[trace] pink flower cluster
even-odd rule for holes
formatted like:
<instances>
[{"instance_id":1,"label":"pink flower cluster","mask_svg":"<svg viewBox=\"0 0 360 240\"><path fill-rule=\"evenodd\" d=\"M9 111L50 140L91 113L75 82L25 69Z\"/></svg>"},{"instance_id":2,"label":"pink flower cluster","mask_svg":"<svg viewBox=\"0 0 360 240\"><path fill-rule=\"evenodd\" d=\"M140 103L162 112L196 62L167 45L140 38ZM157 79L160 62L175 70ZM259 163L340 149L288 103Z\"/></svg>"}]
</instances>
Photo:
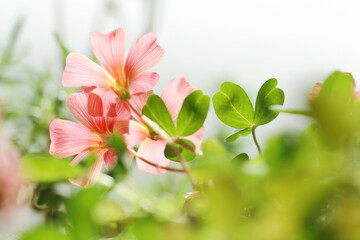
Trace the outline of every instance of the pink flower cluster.
<instances>
[{"instance_id":1,"label":"pink flower cluster","mask_svg":"<svg viewBox=\"0 0 360 240\"><path fill-rule=\"evenodd\" d=\"M71 112L80 124L65 120L55 119L50 122L50 136L51 140L50 153L56 157L63 158L76 155L71 164L77 164L91 153L95 153L97 157L96 161L91 167L87 175L71 182L82 187L88 187L94 184L104 165L108 171L117 163L117 156L115 150L110 147L107 142L108 137L113 134L119 134L123 135L128 148L132 149L141 143L138 150L137 166L142 171L158 174L166 173L166 169L154 166L167 167L170 162L164 155L165 143L161 138L157 138L146 125L138 114L142 112L142 108L146 102L148 96L152 93L159 79L159 74L147 71L161 60L164 54L163 48L156 43L157 39L153 33L142 35L130 50L126 59L124 59L125 47L125 31L121 27L107 34L92 32L90 36L91 47L102 67L86 57L78 53L72 53L68 55L62 81L63 85L67 87L78 86L84 86L82 90L69 96L67 103ZM195 89L181 75L171 80L165 88L161 96L175 123L184 99ZM199 148L204 130L203 128L188 138ZM155 165L150 165L140 159L145 159Z\"/></svg>"}]
</instances>

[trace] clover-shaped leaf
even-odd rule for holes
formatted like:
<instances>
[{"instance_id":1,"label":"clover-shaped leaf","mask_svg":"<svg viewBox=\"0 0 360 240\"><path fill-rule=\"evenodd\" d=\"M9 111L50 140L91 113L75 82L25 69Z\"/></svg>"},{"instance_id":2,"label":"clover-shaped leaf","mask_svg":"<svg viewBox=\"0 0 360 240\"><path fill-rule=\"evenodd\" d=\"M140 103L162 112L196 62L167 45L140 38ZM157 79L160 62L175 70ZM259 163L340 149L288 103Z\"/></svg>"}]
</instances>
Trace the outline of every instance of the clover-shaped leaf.
<instances>
[{"instance_id":1,"label":"clover-shaped leaf","mask_svg":"<svg viewBox=\"0 0 360 240\"><path fill-rule=\"evenodd\" d=\"M165 104L162 99L158 95L152 94L148 97L147 101L142 110L142 113L153 121L157 123L161 128L171 136L175 136L176 134L176 129L172 118Z\"/></svg>"},{"instance_id":2,"label":"clover-shaped leaf","mask_svg":"<svg viewBox=\"0 0 360 240\"><path fill-rule=\"evenodd\" d=\"M177 120L177 136L188 136L193 134L200 129L204 122L206 118L209 109L210 99L207 95L203 95L202 91L198 90L194 91L186 97L184 101Z\"/></svg>"},{"instance_id":3,"label":"clover-shaped leaf","mask_svg":"<svg viewBox=\"0 0 360 240\"><path fill-rule=\"evenodd\" d=\"M267 124L277 117L279 113L278 111L272 111L269 106L276 105L283 105L285 96L284 97L284 92L280 89L276 87L278 83L276 79L272 78L265 82L260 89L257 96L255 107L255 111L254 122L256 126Z\"/></svg>"},{"instance_id":4,"label":"clover-shaped leaf","mask_svg":"<svg viewBox=\"0 0 360 240\"><path fill-rule=\"evenodd\" d=\"M254 113L253 107L251 102L248 96L244 90L239 86L231 82L226 82L221 85L220 91L213 96L213 101L214 107L216 114L221 121L227 125L236 128L240 129L249 127L253 125Z\"/></svg>"},{"instance_id":5,"label":"clover-shaped leaf","mask_svg":"<svg viewBox=\"0 0 360 240\"><path fill-rule=\"evenodd\" d=\"M250 134L252 130L252 128L250 127L243 129L238 129L233 132L226 137L225 140L225 141L230 142L232 142L236 140L241 136L246 136Z\"/></svg>"}]
</instances>

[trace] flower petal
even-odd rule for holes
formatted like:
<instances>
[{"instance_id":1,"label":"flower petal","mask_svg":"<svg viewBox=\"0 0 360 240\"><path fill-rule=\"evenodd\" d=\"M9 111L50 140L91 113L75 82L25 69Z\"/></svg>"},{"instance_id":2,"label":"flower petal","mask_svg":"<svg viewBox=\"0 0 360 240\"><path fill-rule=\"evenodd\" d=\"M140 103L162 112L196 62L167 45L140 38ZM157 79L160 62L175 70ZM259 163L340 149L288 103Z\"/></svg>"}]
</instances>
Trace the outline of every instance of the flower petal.
<instances>
[{"instance_id":1,"label":"flower petal","mask_svg":"<svg viewBox=\"0 0 360 240\"><path fill-rule=\"evenodd\" d=\"M312 87L311 91L308 96L308 99L311 101L315 100L318 96L321 90L323 83L321 82L316 82L314 86Z\"/></svg>"},{"instance_id":2,"label":"flower petal","mask_svg":"<svg viewBox=\"0 0 360 240\"><path fill-rule=\"evenodd\" d=\"M156 65L162 58L164 54L164 49L156 43L157 37L152 33L147 33L138 39L138 40L135 44L131 49L128 54L125 65L125 74L129 83L131 83L136 77L150 68Z\"/></svg>"},{"instance_id":3,"label":"flower petal","mask_svg":"<svg viewBox=\"0 0 360 240\"><path fill-rule=\"evenodd\" d=\"M75 165L82 161L82 160L91 152L87 149L81 152L72 160L71 165Z\"/></svg>"},{"instance_id":4,"label":"flower petal","mask_svg":"<svg viewBox=\"0 0 360 240\"><path fill-rule=\"evenodd\" d=\"M116 153L113 149L110 149L109 151L105 153L104 158L104 162L106 170L108 170L108 171L117 163L118 159L118 157Z\"/></svg>"},{"instance_id":5,"label":"flower petal","mask_svg":"<svg viewBox=\"0 0 360 240\"><path fill-rule=\"evenodd\" d=\"M113 133L122 135L123 134L129 133L129 122L131 121L127 120L119 120L115 122L114 123L112 130Z\"/></svg>"},{"instance_id":6,"label":"flower petal","mask_svg":"<svg viewBox=\"0 0 360 240\"><path fill-rule=\"evenodd\" d=\"M66 59L66 66L62 78L62 82L63 86L69 87L78 86L103 86L105 83L107 78L109 77L105 70L94 62L88 58L78 53L70 53Z\"/></svg>"},{"instance_id":7,"label":"flower petal","mask_svg":"<svg viewBox=\"0 0 360 240\"><path fill-rule=\"evenodd\" d=\"M84 188L92 187L91 186L95 185L96 182L98 177L100 174L104 160L104 156L107 152L109 150L105 149L101 149L97 151L97 158L96 162L92 165L86 175L76 180L72 179L68 180L73 184Z\"/></svg>"},{"instance_id":8,"label":"flower petal","mask_svg":"<svg viewBox=\"0 0 360 240\"><path fill-rule=\"evenodd\" d=\"M129 121L132 117L131 118L130 110L129 106L125 103L117 99L117 111L116 109L117 114L116 117L107 117L106 119L107 127L110 132L121 134L128 133L129 129Z\"/></svg>"},{"instance_id":9,"label":"flower petal","mask_svg":"<svg viewBox=\"0 0 360 240\"><path fill-rule=\"evenodd\" d=\"M104 116L115 117L117 114L117 102L118 96L112 91L105 88L96 88L89 94L88 103L88 110L90 115L95 117Z\"/></svg>"},{"instance_id":10,"label":"flower petal","mask_svg":"<svg viewBox=\"0 0 360 240\"><path fill-rule=\"evenodd\" d=\"M144 105L145 105L148 98L153 92L154 91L149 91L147 92L134 95L133 95L129 101L131 105L134 109L131 109L131 115L138 120L141 121L140 117L138 114L142 115L142 109Z\"/></svg>"},{"instance_id":11,"label":"flower petal","mask_svg":"<svg viewBox=\"0 0 360 240\"><path fill-rule=\"evenodd\" d=\"M143 158L151 162L160 166L166 167L170 165L170 160L169 160L165 157L164 152L166 146L165 142L161 140L155 141L150 139L146 139L140 146L138 152L139 155ZM158 174L162 174L168 171L166 170L152 166L137 158L136 161L138 167L140 171L149 172L149 173Z\"/></svg>"},{"instance_id":12,"label":"flower petal","mask_svg":"<svg viewBox=\"0 0 360 240\"><path fill-rule=\"evenodd\" d=\"M354 91L354 95L353 96L355 100L359 100L360 98L360 90L356 90L358 91Z\"/></svg>"},{"instance_id":13,"label":"flower petal","mask_svg":"<svg viewBox=\"0 0 360 240\"><path fill-rule=\"evenodd\" d=\"M50 123L49 129L51 142L50 149L49 151L51 155L61 158L72 156L79 153L95 144L92 136L90 130L83 126L67 120L54 119Z\"/></svg>"},{"instance_id":14,"label":"flower petal","mask_svg":"<svg viewBox=\"0 0 360 240\"><path fill-rule=\"evenodd\" d=\"M124 134L124 139L126 144L128 148L132 148L149 137L149 131L146 127L135 121L131 120L129 126L129 134Z\"/></svg>"},{"instance_id":15,"label":"flower petal","mask_svg":"<svg viewBox=\"0 0 360 240\"><path fill-rule=\"evenodd\" d=\"M205 130L204 126L202 126L198 131L193 134L189 136L183 138L191 141L195 144L196 149L197 148L200 148L202 140L202 138L204 134Z\"/></svg>"},{"instance_id":16,"label":"flower petal","mask_svg":"<svg viewBox=\"0 0 360 240\"><path fill-rule=\"evenodd\" d=\"M158 74L154 72L144 72L135 78L131 83L130 87L131 95L138 93L141 93L153 90L158 82L159 78L159 74Z\"/></svg>"},{"instance_id":17,"label":"flower petal","mask_svg":"<svg viewBox=\"0 0 360 240\"><path fill-rule=\"evenodd\" d=\"M105 119L104 117L96 117L90 116L89 112L88 111L88 99L89 93L88 95L87 91L92 88L87 88L85 89L80 91L76 93L71 94L68 98L67 104L71 112L76 119L90 130L95 133L99 133L102 134L107 132L106 124Z\"/></svg>"},{"instance_id":18,"label":"flower petal","mask_svg":"<svg viewBox=\"0 0 360 240\"><path fill-rule=\"evenodd\" d=\"M183 76L177 76L169 82L162 92L161 96L173 119L176 119L182 106L184 100L189 94L195 90L195 88L191 86Z\"/></svg>"},{"instance_id":19,"label":"flower petal","mask_svg":"<svg viewBox=\"0 0 360 240\"><path fill-rule=\"evenodd\" d=\"M90 33L90 41L92 49L95 55L99 61L104 67L118 82L121 86L125 86L125 81L123 72L124 60L124 54L126 42L125 35L125 29L119 28L106 34L94 32Z\"/></svg>"}]
</instances>

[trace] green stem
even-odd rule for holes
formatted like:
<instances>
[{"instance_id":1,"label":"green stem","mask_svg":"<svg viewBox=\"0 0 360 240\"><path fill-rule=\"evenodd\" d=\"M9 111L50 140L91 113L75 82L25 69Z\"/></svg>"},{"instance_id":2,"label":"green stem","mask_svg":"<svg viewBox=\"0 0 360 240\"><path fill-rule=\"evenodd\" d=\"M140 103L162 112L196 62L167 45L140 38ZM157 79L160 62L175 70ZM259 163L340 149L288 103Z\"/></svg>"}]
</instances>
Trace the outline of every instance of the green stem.
<instances>
[{"instance_id":1,"label":"green stem","mask_svg":"<svg viewBox=\"0 0 360 240\"><path fill-rule=\"evenodd\" d=\"M178 157L182 166L194 189L197 190L198 188L198 184L194 177L192 175L190 171L190 169L186 161L185 161L177 147L172 144L168 144Z\"/></svg>"},{"instance_id":2,"label":"green stem","mask_svg":"<svg viewBox=\"0 0 360 240\"><path fill-rule=\"evenodd\" d=\"M184 173L185 171L182 169L173 168L169 167L164 167L151 162L148 160L144 158L139 155L133 150L128 148L128 152L137 158L146 163L154 167L162 169L169 171L178 172Z\"/></svg>"},{"instance_id":3,"label":"green stem","mask_svg":"<svg viewBox=\"0 0 360 240\"><path fill-rule=\"evenodd\" d=\"M192 175L190 171L190 169L177 147L172 143L169 143L169 145L178 157L183 168L183 170L186 174L189 179L189 180L194 188L194 189L198 189L198 184L194 177ZM140 118L141 120L142 116L128 100L127 102L130 107ZM186 144L187 149L191 148L191 150L195 153L195 150ZM171 170L179 172L183 172L181 170L175 169L171 169ZM148 163L149 162L145 159L140 159L142 160ZM164 167L159 167L162 168ZM165 140L164 138L163 140Z\"/></svg>"},{"instance_id":4,"label":"green stem","mask_svg":"<svg viewBox=\"0 0 360 240\"><path fill-rule=\"evenodd\" d=\"M260 155L261 155L262 152L257 140L255 133L256 126L253 126L252 129L252 133L253 139Z\"/></svg>"}]
</instances>

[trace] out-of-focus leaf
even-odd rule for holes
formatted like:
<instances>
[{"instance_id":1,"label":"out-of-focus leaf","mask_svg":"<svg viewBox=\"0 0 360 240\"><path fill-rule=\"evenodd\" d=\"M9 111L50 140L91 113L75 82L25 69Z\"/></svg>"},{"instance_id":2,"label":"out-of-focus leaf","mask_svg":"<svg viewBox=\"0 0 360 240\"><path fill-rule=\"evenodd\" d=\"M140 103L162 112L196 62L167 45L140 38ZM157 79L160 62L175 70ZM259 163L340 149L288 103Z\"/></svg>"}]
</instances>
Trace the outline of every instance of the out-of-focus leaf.
<instances>
[{"instance_id":1,"label":"out-of-focus leaf","mask_svg":"<svg viewBox=\"0 0 360 240\"><path fill-rule=\"evenodd\" d=\"M34 207L38 209L44 209L55 208L59 206L62 202L64 200L63 196L59 195L55 190L54 188L54 184L39 184L36 188L36 192L34 193L33 200L32 202Z\"/></svg>"},{"instance_id":2,"label":"out-of-focus leaf","mask_svg":"<svg viewBox=\"0 0 360 240\"><path fill-rule=\"evenodd\" d=\"M14 51L15 46L23 27L25 22L25 17L23 16L19 16L16 21L9 38L8 43L5 49L2 57L4 62L7 63L11 62Z\"/></svg>"},{"instance_id":3,"label":"out-of-focus leaf","mask_svg":"<svg viewBox=\"0 0 360 240\"><path fill-rule=\"evenodd\" d=\"M356 132L356 125L358 125L358 121L356 118L356 104L353 103L353 88L354 80L351 74L335 71L325 81L322 86L318 97L311 101L310 104L315 118L319 124L322 130L322 133L326 135L326 141L331 142L337 146L341 140L348 137Z\"/></svg>"},{"instance_id":4,"label":"out-of-focus leaf","mask_svg":"<svg viewBox=\"0 0 360 240\"><path fill-rule=\"evenodd\" d=\"M201 156L200 157L196 167L198 169L201 171L204 169L209 169L212 171L216 171L216 168L217 168L222 165L222 166L226 166L230 161L231 160L229 154L225 148L221 143L216 140L208 140L202 144L202 149L203 155Z\"/></svg>"},{"instance_id":5,"label":"out-of-focus leaf","mask_svg":"<svg viewBox=\"0 0 360 240\"><path fill-rule=\"evenodd\" d=\"M84 170L78 166L71 166L67 160L61 159L57 159L48 155L44 154L34 154L32 155L28 155L23 158L21 162L21 169L24 176L27 179L34 182L50 182L63 181L72 178L76 178L83 174Z\"/></svg>"},{"instance_id":6,"label":"out-of-focus leaf","mask_svg":"<svg viewBox=\"0 0 360 240\"><path fill-rule=\"evenodd\" d=\"M102 227L101 234L101 235L106 237L108 238L113 237L119 234L122 230L121 223L125 216L124 212L120 205L114 202L104 200L106 201L101 201L97 203L91 212L91 215L94 221L95 222Z\"/></svg>"},{"instance_id":7,"label":"out-of-focus leaf","mask_svg":"<svg viewBox=\"0 0 360 240\"><path fill-rule=\"evenodd\" d=\"M143 114L155 122L166 132L171 136L175 136L176 134L176 129L174 123L168 110L162 99L158 96L154 94L153 94L148 97L147 101L142 110Z\"/></svg>"},{"instance_id":8,"label":"out-of-focus leaf","mask_svg":"<svg viewBox=\"0 0 360 240\"><path fill-rule=\"evenodd\" d=\"M330 98L334 100L339 100L342 102L347 102L351 101L352 97L353 90L354 84L354 80L351 74L345 72L335 71L327 78L322 86L319 94L319 98L322 99L328 99Z\"/></svg>"},{"instance_id":9,"label":"out-of-focus leaf","mask_svg":"<svg viewBox=\"0 0 360 240\"><path fill-rule=\"evenodd\" d=\"M65 240L69 240L71 239L59 231L54 229L43 227L44 228L39 228L32 230L29 231L23 234L19 239L22 240Z\"/></svg>"},{"instance_id":10,"label":"out-of-focus leaf","mask_svg":"<svg viewBox=\"0 0 360 240\"><path fill-rule=\"evenodd\" d=\"M270 122L278 116L279 112L277 111L272 111L269 107L273 105L283 105L284 101L284 93L280 88L276 88L277 84L277 80L273 78L274 79L270 79L263 84L258 93L256 101L254 122L257 126L266 124Z\"/></svg>"},{"instance_id":11,"label":"out-of-focus leaf","mask_svg":"<svg viewBox=\"0 0 360 240\"><path fill-rule=\"evenodd\" d=\"M206 118L209 109L210 99L207 95L203 95L202 91L198 90L193 92L186 97L184 101L177 120L177 136L188 136L196 132L203 124Z\"/></svg>"},{"instance_id":12,"label":"out-of-focus leaf","mask_svg":"<svg viewBox=\"0 0 360 240\"><path fill-rule=\"evenodd\" d=\"M254 112L253 107L249 98L245 91L239 86L231 82L224 82L221 86L220 91L213 96L213 103L216 114L221 121L231 127L240 129L252 126L254 117Z\"/></svg>"},{"instance_id":13,"label":"out-of-focus leaf","mask_svg":"<svg viewBox=\"0 0 360 240\"><path fill-rule=\"evenodd\" d=\"M193 152L177 143L175 143L175 145L178 150L181 154L181 155L186 161L190 161L194 159L196 155ZM180 161L176 154L169 145L167 145L164 151L165 156L169 159L173 161L179 162ZM181 141L188 145L194 149L195 149L195 145L189 140L185 139L178 140Z\"/></svg>"},{"instance_id":14,"label":"out-of-focus leaf","mask_svg":"<svg viewBox=\"0 0 360 240\"><path fill-rule=\"evenodd\" d=\"M63 41L63 40L59 34L59 33L55 32L57 33L54 33L54 36L57 44L61 51L63 62L65 66L66 58L70 52L68 48L66 47L64 42Z\"/></svg>"},{"instance_id":15,"label":"out-of-focus leaf","mask_svg":"<svg viewBox=\"0 0 360 240\"><path fill-rule=\"evenodd\" d=\"M246 136L250 134L252 130L252 128L250 127L243 129L238 129L233 132L226 137L225 140L225 141L230 142L232 142L236 140L241 136Z\"/></svg>"},{"instance_id":16,"label":"out-of-focus leaf","mask_svg":"<svg viewBox=\"0 0 360 240\"><path fill-rule=\"evenodd\" d=\"M242 153L238 155L232 159L232 161L237 163L241 163L245 162L249 160L249 158L248 154L244 153Z\"/></svg>"},{"instance_id":17,"label":"out-of-focus leaf","mask_svg":"<svg viewBox=\"0 0 360 240\"><path fill-rule=\"evenodd\" d=\"M97 203L103 199L104 190L96 188L91 188L89 189L84 189L78 192L72 199L67 202L66 207L68 213L69 221L71 224L72 228L69 233L70 233L73 239L83 240L92 239L98 239L97 236L99 236L101 229L98 223L102 219L93 220L93 212L96 208Z\"/></svg>"}]
</instances>

